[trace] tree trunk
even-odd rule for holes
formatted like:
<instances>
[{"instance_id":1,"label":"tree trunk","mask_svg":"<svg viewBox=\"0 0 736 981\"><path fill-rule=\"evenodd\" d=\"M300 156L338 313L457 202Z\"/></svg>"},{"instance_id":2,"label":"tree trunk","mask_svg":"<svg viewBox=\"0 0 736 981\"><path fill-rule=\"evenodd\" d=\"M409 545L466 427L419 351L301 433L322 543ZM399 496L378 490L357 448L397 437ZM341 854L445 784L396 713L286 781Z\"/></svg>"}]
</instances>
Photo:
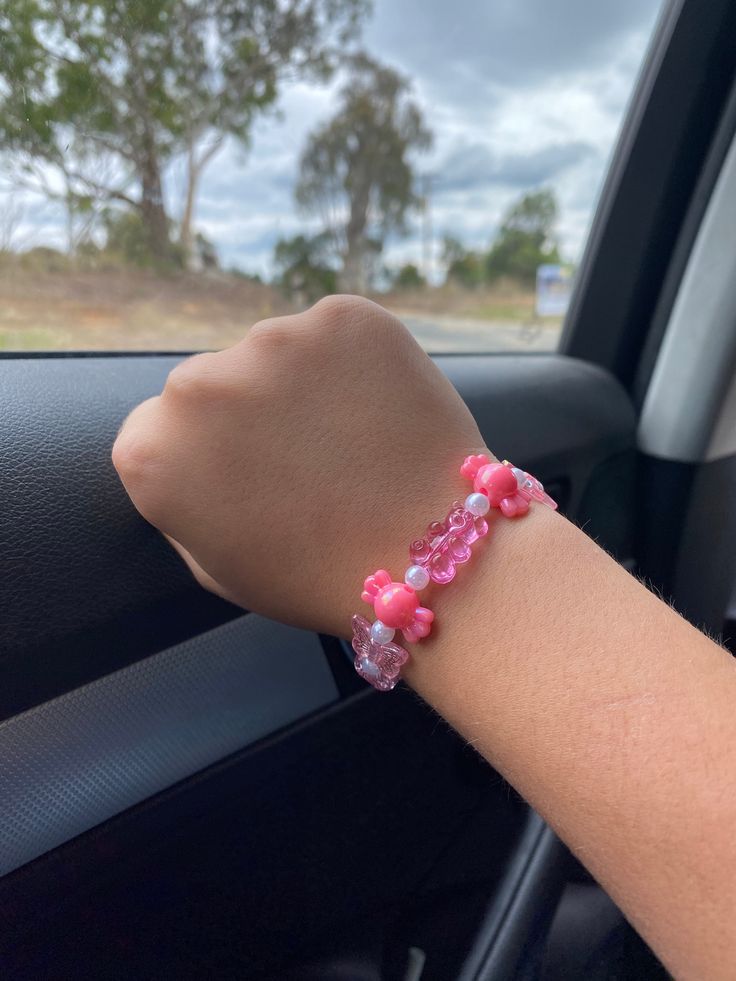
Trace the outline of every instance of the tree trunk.
<instances>
[{"instance_id":1,"label":"tree trunk","mask_svg":"<svg viewBox=\"0 0 736 981\"><path fill-rule=\"evenodd\" d=\"M164 207L161 175L157 160L150 155L142 167L141 178L141 204L140 209L152 258L158 263L169 264L173 260L167 215Z\"/></svg>"},{"instance_id":2,"label":"tree trunk","mask_svg":"<svg viewBox=\"0 0 736 981\"><path fill-rule=\"evenodd\" d=\"M195 201L198 179L198 174L190 169L188 173L184 208L181 221L179 240L182 250L185 267L190 270L194 269L195 261L193 246L193 232L192 227Z\"/></svg>"},{"instance_id":3,"label":"tree trunk","mask_svg":"<svg viewBox=\"0 0 736 981\"><path fill-rule=\"evenodd\" d=\"M190 143L187 155L187 165L186 186L184 208L182 214L179 233L179 242L182 249L184 265L187 269L191 270L195 267L193 248L193 224L194 206L201 169L195 161L194 144Z\"/></svg>"},{"instance_id":4,"label":"tree trunk","mask_svg":"<svg viewBox=\"0 0 736 981\"><path fill-rule=\"evenodd\" d=\"M366 180L361 188L359 184L351 202L350 214L346 230L346 248L342 271L339 277L340 290L344 292L363 294L367 288L367 250L366 233L368 209L370 197L370 186Z\"/></svg>"},{"instance_id":5,"label":"tree trunk","mask_svg":"<svg viewBox=\"0 0 736 981\"><path fill-rule=\"evenodd\" d=\"M344 258L343 267L338 278L340 291L346 293L361 294L366 292L367 284L365 251L363 239L349 241Z\"/></svg>"},{"instance_id":6,"label":"tree trunk","mask_svg":"<svg viewBox=\"0 0 736 981\"><path fill-rule=\"evenodd\" d=\"M185 198L179 233L179 242L182 248L185 265L190 269L195 265L193 247L194 242L193 229L194 209L200 181L203 171L207 165L219 151L223 144L223 137L213 138L206 149L197 157L196 148L201 135L192 138L187 152L187 173Z\"/></svg>"}]
</instances>

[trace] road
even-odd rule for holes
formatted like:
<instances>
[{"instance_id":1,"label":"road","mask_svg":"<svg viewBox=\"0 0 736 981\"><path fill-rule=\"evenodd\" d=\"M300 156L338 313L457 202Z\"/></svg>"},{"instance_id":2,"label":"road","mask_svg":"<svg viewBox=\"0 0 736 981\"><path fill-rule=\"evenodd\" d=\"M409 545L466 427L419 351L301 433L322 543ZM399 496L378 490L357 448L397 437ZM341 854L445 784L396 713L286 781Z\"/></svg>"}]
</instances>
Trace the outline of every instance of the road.
<instances>
[{"instance_id":1,"label":"road","mask_svg":"<svg viewBox=\"0 0 736 981\"><path fill-rule=\"evenodd\" d=\"M557 349L560 331L560 323L524 323L509 321L495 321L449 315L432 315L407 311L395 310L396 315L400 317L423 347L430 353L456 352L471 353L525 352L549 352Z\"/></svg>"}]
</instances>

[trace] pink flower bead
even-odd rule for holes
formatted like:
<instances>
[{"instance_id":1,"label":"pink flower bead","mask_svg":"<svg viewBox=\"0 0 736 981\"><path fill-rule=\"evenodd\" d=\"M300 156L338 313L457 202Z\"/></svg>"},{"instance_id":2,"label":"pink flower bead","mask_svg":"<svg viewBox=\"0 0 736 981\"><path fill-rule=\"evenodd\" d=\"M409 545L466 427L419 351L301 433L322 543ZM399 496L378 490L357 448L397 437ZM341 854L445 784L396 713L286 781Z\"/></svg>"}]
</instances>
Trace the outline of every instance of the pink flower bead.
<instances>
[{"instance_id":1,"label":"pink flower bead","mask_svg":"<svg viewBox=\"0 0 736 981\"><path fill-rule=\"evenodd\" d=\"M379 570L366 579L361 597L363 601L372 604L377 619L390 628L401 630L408 642L416 642L429 634L434 615L432 611L419 605L416 591L406 584L393 582L388 572Z\"/></svg>"},{"instance_id":2,"label":"pink flower bead","mask_svg":"<svg viewBox=\"0 0 736 981\"><path fill-rule=\"evenodd\" d=\"M410 625L414 619L414 612L417 606L417 596L415 591L406 584L392 582L380 590L374 601L374 610L377 618L390 627L402 630Z\"/></svg>"},{"instance_id":3,"label":"pink flower bead","mask_svg":"<svg viewBox=\"0 0 736 981\"><path fill-rule=\"evenodd\" d=\"M487 464L479 469L474 480L474 490L486 493L492 507L499 507L505 498L511 497L517 493L518 487L516 478L510 469L501 464Z\"/></svg>"}]
</instances>

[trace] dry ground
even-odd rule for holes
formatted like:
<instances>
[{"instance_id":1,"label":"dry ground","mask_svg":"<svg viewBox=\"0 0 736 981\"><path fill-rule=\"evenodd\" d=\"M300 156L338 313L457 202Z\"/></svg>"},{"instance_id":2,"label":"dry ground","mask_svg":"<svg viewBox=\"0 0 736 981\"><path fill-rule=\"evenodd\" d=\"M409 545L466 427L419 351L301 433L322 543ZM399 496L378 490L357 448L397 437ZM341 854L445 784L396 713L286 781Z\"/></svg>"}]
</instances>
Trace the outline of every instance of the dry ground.
<instances>
[{"instance_id":1,"label":"dry ground","mask_svg":"<svg viewBox=\"0 0 736 981\"><path fill-rule=\"evenodd\" d=\"M34 271L13 263L0 267L0 351L52 350L134 350L185 351L221 348L237 341L254 322L296 309L273 287L230 275L157 275L143 271L119 269L90 271ZM379 296L375 298L404 318L420 341L428 350L551 350L555 345L560 323L540 323L534 319L533 296L507 290L469 291L445 288Z\"/></svg>"}]
</instances>

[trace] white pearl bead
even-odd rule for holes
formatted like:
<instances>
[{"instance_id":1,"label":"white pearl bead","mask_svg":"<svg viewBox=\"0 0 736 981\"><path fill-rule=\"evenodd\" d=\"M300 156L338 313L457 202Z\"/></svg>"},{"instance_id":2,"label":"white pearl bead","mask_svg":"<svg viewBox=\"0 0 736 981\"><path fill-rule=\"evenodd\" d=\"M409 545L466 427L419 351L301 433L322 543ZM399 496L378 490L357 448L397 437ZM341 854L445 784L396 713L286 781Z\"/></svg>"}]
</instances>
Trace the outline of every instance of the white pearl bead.
<instances>
[{"instance_id":1,"label":"white pearl bead","mask_svg":"<svg viewBox=\"0 0 736 981\"><path fill-rule=\"evenodd\" d=\"M488 513L490 506L490 502L487 495L478 492L470 494L465 500L464 505L465 509L475 516L483 516Z\"/></svg>"},{"instance_id":2,"label":"white pearl bead","mask_svg":"<svg viewBox=\"0 0 736 981\"><path fill-rule=\"evenodd\" d=\"M405 574L405 583L415 590L419 591L425 588L429 584L430 578L429 574L424 567L417 565L412 565L407 570Z\"/></svg>"},{"instance_id":3,"label":"white pearl bead","mask_svg":"<svg viewBox=\"0 0 736 981\"><path fill-rule=\"evenodd\" d=\"M512 472L516 478L518 486L522 486L526 479L526 473L519 468L513 467Z\"/></svg>"},{"instance_id":4,"label":"white pearl bead","mask_svg":"<svg viewBox=\"0 0 736 981\"><path fill-rule=\"evenodd\" d=\"M389 643L393 640L395 634L395 630L389 627L380 620L376 620L372 625L370 631L371 639L376 643L381 645Z\"/></svg>"}]
</instances>

